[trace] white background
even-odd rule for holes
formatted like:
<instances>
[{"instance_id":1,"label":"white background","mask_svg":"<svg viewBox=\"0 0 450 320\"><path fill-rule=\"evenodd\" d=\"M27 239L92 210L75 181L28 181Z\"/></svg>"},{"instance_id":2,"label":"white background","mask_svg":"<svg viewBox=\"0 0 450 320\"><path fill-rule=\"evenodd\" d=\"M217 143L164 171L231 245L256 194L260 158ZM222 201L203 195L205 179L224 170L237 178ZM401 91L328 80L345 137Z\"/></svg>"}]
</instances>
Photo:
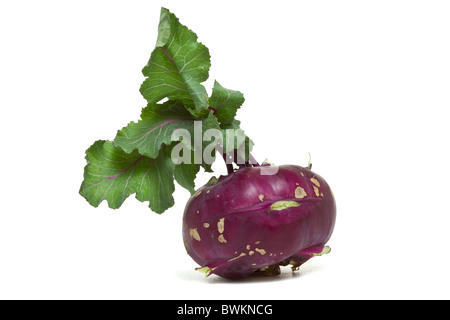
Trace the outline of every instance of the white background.
<instances>
[{"instance_id":1,"label":"white background","mask_svg":"<svg viewBox=\"0 0 450 320\"><path fill-rule=\"evenodd\" d=\"M449 139L450 75L450 2L444 1L115 1L1 1L0 6L0 87L1 124L0 227L0 299L449 299L450 261L448 250L450 223L449 195L450 165ZM287 267L279 277L234 282L194 272L195 262L186 254L181 237L181 218L189 193L178 186L175 193L176 206L159 216L131 196L118 211L107 208L106 203L93 209L77 192L82 180L85 150L97 139L113 139L117 130L138 117L145 102L138 89L144 79L141 72L156 42L160 6L168 7L211 50L212 66L206 86L209 92L215 78L225 87L242 91L247 99L238 115L243 127L256 143L254 155L260 162L267 158L273 163L307 165L310 151L314 170L328 181L337 197L338 217L329 255L312 259L293 275ZM196 182L199 187L212 176L201 171ZM217 175L226 172L222 163L216 162Z\"/></svg>"}]
</instances>

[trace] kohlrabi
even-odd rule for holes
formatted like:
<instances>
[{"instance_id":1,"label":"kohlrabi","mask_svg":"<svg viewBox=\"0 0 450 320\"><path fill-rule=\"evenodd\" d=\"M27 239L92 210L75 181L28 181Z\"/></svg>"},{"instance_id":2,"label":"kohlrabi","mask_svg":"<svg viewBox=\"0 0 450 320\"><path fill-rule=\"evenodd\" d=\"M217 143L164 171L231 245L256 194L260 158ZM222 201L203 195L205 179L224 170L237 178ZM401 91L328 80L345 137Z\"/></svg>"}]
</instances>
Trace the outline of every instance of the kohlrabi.
<instances>
[{"instance_id":1,"label":"kohlrabi","mask_svg":"<svg viewBox=\"0 0 450 320\"><path fill-rule=\"evenodd\" d=\"M244 101L243 93L225 88L216 81L209 97L202 83L208 78L210 65L209 49L197 41L197 35L181 24L171 12L162 7L156 46L142 72L146 78L139 89L148 103L142 110L139 122L131 122L117 133L113 141L96 141L86 152L87 163L80 193L91 205L97 206L105 199L111 208L119 208L128 196L134 193L139 201L148 201L150 209L159 214L173 206L174 180L192 194L185 209L182 226L184 243L187 253L200 265L197 269L208 275L213 274L232 279L242 278L254 274L276 275L280 273L280 266L292 265L293 271L310 258L330 251L326 244L331 236L335 223L336 211L334 196L326 181L307 166L258 164L251 154L253 143L240 128L240 122L234 118ZM194 180L201 167L207 172L212 172L211 167L217 153L224 159L229 174L213 178L204 186L196 190Z\"/></svg>"}]
</instances>

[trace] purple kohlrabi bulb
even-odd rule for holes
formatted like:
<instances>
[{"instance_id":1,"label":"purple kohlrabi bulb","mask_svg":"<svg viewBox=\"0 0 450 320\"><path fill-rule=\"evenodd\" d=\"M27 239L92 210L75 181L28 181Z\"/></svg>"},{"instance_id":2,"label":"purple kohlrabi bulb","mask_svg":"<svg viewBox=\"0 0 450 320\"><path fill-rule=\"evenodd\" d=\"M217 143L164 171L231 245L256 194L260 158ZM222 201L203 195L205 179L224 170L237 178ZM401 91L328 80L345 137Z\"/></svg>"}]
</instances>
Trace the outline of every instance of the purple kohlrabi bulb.
<instances>
[{"instance_id":1,"label":"purple kohlrabi bulb","mask_svg":"<svg viewBox=\"0 0 450 320\"><path fill-rule=\"evenodd\" d=\"M242 168L229 175L214 179L198 190L187 203L183 220L183 239L188 254L200 265L199 270L208 274L214 274L231 279L243 278L252 274L280 274L280 266L291 264L294 270L313 256L329 253L330 248L325 245L330 238L335 225L336 209L333 193L324 179L307 168L291 165L278 166L277 174L271 175L262 175L263 167L250 167Z\"/></svg>"}]
</instances>

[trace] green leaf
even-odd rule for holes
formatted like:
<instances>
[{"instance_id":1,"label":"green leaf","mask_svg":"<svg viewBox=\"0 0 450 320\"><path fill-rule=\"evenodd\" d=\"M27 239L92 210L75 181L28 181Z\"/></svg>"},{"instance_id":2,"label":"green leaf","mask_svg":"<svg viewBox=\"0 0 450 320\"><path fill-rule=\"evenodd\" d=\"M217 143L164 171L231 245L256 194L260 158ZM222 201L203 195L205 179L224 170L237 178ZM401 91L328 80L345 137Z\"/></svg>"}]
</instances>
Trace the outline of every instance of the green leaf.
<instances>
[{"instance_id":1,"label":"green leaf","mask_svg":"<svg viewBox=\"0 0 450 320\"><path fill-rule=\"evenodd\" d=\"M163 144L168 145L172 144L173 134L185 129L186 137L180 138L175 145L180 144L179 148L193 153L189 155L189 163L204 164L206 171L210 168L209 164L202 162L203 154L203 150L206 146L211 145L211 141L202 141L206 130L213 129L220 131L220 126L215 116L210 113L206 119L200 120L192 116L183 106L180 102L169 101L161 105L149 105L142 110L141 118L137 123L133 122L118 132L114 141L114 145L123 149L126 153L130 153L136 150L142 155L147 157L154 158L158 155L160 149Z\"/></svg>"},{"instance_id":2,"label":"green leaf","mask_svg":"<svg viewBox=\"0 0 450 320\"><path fill-rule=\"evenodd\" d=\"M216 147L222 137L221 134L221 129L216 117L215 117L212 112L209 115L202 123L203 139L204 139L201 147L203 156L201 165L205 170L207 172L213 172L211 167L216 158ZM217 136L214 135L208 138L208 131L215 131L217 134ZM206 158L208 156L211 156L212 160L208 162ZM208 155L209 151L212 152Z\"/></svg>"},{"instance_id":3,"label":"green leaf","mask_svg":"<svg viewBox=\"0 0 450 320\"><path fill-rule=\"evenodd\" d=\"M239 109L245 100L242 92L230 90L223 87L216 81L215 81L211 97L210 96L209 101L210 107L214 110L214 114L218 120L222 124L227 124L232 123L236 115L237 109Z\"/></svg>"},{"instance_id":4,"label":"green leaf","mask_svg":"<svg viewBox=\"0 0 450 320\"><path fill-rule=\"evenodd\" d=\"M194 181L196 177L196 175L200 169L200 165L194 164L187 164L181 163L183 164L176 165L175 168L174 176L177 183L188 190L191 194L195 194L195 183Z\"/></svg>"},{"instance_id":5,"label":"green leaf","mask_svg":"<svg viewBox=\"0 0 450 320\"><path fill-rule=\"evenodd\" d=\"M169 101L161 105L149 105L141 111L141 118L137 123L133 122L129 123L127 127L119 130L114 140L114 145L120 147L127 153L130 153L137 148L140 154L154 159L158 154L162 144L171 145L171 135L177 129L181 128L186 129L191 132L193 131L195 118L186 110L180 102Z\"/></svg>"},{"instance_id":6,"label":"green leaf","mask_svg":"<svg viewBox=\"0 0 450 320\"><path fill-rule=\"evenodd\" d=\"M148 77L142 85L140 90L145 99L152 104L158 102L164 98L181 101L194 115L206 115L205 111L208 107L208 96L205 88L200 84L209 78L210 59L209 50L202 44L197 41L197 35L179 22L178 18L167 9L162 8L158 30L159 31L156 47L152 53L149 61L143 69L144 76Z\"/></svg>"},{"instance_id":7,"label":"green leaf","mask_svg":"<svg viewBox=\"0 0 450 320\"><path fill-rule=\"evenodd\" d=\"M142 71L146 78L141 86L140 91L149 104L142 109L140 121L131 122L125 127L118 131L114 141L96 141L86 152L87 165L84 170L84 179L79 192L91 205L97 206L105 199L111 208L119 208L130 195L135 194L138 201L149 201L149 208L158 213L162 213L173 205L174 180L193 194L195 190L195 178L201 167L208 172L213 172L211 167L216 157L216 149L218 142L247 162L253 142L241 131L233 131L238 138L226 141L226 129L238 130L241 123L233 118L244 101L242 93L225 88L216 81L210 99L202 83L208 79L210 66L209 50L197 40L197 35L179 22L178 18L166 9L162 7L156 45L147 64ZM167 97L167 102L160 102Z\"/></svg>"},{"instance_id":8,"label":"green leaf","mask_svg":"<svg viewBox=\"0 0 450 320\"><path fill-rule=\"evenodd\" d=\"M136 198L140 201L150 201L149 207L155 212L160 213L173 206L174 202L172 195L174 191L173 175L174 173L174 165L170 158L170 154L169 147L165 146L162 147L158 156L154 159L149 158L141 155L136 151L128 154L119 148L113 146L113 143L109 141L96 141L86 152L87 165L84 171L84 180L80 189L80 194L92 205L96 207L105 199L108 203L109 207L114 209L119 208L126 199L132 194L136 193Z\"/></svg>"},{"instance_id":9,"label":"green leaf","mask_svg":"<svg viewBox=\"0 0 450 320\"><path fill-rule=\"evenodd\" d=\"M212 172L211 166L215 159L215 150L214 148L218 141L214 139L204 141L205 132L210 129L216 129L220 138L221 133L220 127L216 117L211 112L205 120L199 120L192 116L183 106L180 102L170 100L161 105L149 105L142 110L141 118L137 123L132 122L126 127L119 131L114 141L114 145L121 148L127 154L135 153L150 158L154 158L158 156L161 148L165 145L171 145L171 149L179 144L180 151L171 156L177 156L181 153L187 152L188 158L187 163L178 164L178 158L173 159L177 164L174 170L175 178L178 183L193 194L195 186L194 180L201 166L208 172ZM178 129L186 129L187 137L172 143L172 134ZM208 159L205 157L203 152L207 146L213 156Z\"/></svg>"},{"instance_id":10,"label":"green leaf","mask_svg":"<svg viewBox=\"0 0 450 320\"><path fill-rule=\"evenodd\" d=\"M202 166L207 172L212 172L211 166L216 158L216 147L222 136L219 123L211 112L205 120L197 120L191 128L185 126L187 133L187 137L183 137L178 144L174 145L172 157L174 162L178 165L182 161L186 164L193 164ZM209 136L212 132L213 136Z\"/></svg>"}]
</instances>

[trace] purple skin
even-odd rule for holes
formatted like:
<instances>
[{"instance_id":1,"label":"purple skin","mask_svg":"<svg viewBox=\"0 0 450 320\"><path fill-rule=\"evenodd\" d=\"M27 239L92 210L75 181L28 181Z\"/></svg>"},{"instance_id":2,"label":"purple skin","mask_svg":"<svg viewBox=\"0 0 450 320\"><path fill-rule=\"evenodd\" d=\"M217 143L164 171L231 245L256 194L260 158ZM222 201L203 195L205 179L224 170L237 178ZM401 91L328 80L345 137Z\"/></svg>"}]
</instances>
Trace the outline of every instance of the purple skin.
<instances>
[{"instance_id":1,"label":"purple skin","mask_svg":"<svg viewBox=\"0 0 450 320\"><path fill-rule=\"evenodd\" d=\"M280 166L276 175L260 175L261 167L248 167L242 168L227 176L222 176L216 181L210 182L201 188L191 197L186 206L183 219L183 238L187 252L200 266L199 270L209 275L214 274L231 279L238 279L254 274L276 275L280 273L280 266L291 264L294 271L311 257L329 252L329 247L324 246L330 238L335 225L336 211L335 200L330 188L324 179L307 168L293 165Z\"/></svg>"}]
</instances>

